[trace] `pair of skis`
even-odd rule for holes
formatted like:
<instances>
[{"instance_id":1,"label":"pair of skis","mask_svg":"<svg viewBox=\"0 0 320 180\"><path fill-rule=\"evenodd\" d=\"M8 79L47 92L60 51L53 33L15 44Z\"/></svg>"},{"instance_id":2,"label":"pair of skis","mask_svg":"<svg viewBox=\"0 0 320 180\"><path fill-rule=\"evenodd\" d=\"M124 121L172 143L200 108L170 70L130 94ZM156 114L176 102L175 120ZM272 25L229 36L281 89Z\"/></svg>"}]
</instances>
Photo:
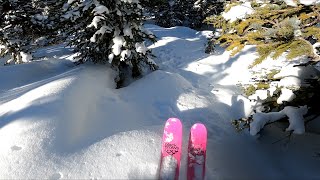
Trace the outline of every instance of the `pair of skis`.
<instances>
[{"instance_id":1,"label":"pair of skis","mask_svg":"<svg viewBox=\"0 0 320 180\"><path fill-rule=\"evenodd\" d=\"M163 137L162 142L161 156L160 171L160 180L168 179L172 179L179 180L179 173L181 156L182 138L182 125L180 120L176 118L169 118L166 122L164 129ZM207 131L205 126L201 123L197 123L192 126L190 130L190 134L189 138L188 147L187 178L188 180L199 179L204 179L205 175L206 146L207 142Z\"/></svg>"}]
</instances>

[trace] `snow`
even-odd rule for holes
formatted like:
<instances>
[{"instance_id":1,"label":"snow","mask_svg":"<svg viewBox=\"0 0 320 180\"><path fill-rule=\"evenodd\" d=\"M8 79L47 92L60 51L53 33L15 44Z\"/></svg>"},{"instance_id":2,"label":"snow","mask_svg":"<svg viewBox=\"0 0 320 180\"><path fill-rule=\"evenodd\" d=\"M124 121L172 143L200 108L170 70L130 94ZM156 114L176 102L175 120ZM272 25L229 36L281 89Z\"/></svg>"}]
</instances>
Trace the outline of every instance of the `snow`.
<instances>
[{"instance_id":1,"label":"snow","mask_svg":"<svg viewBox=\"0 0 320 180\"><path fill-rule=\"evenodd\" d=\"M108 59L110 64L111 64L114 57L114 54L112 53L108 55Z\"/></svg>"},{"instance_id":2,"label":"snow","mask_svg":"<svg viewBox=\"0 0 320 180\"><path fill-rule=\"evenodd\" d=\"M203 174L203 167L204 157L202 154L201 156L197 155L196 156L195 158L197 163L194 164L193 167L194 165L194 170L195 174L193 175L195 175L195 179L202 179L203 175L202 172Z\"/></svg>"},{"instance_id":3,"label":"snow","mask_svg":"<svg viewBox=\"0 0 320 180\"><path fill-rule=\"evenodd\" d=\"M303 115L305 115L306 114L308 110L307 106L299 107L301 108L287 106L282 110L288 117L288 119L290 124L286 131L294 131L292 132L298 134L302 134L305 132L304 119Z\"/></svg>"},{"instance_id":4,"label":"snow","mask_svg":"<svg viewBox=\"0 0 320 180\"><path fill-rule=\"evenodd\" d=\"M309 5L316 4L320 3L320 0L299 0L300 3L305 5Z\"/></svg>"},{"instance_id":5,"label":"snow","mask_svg":"<svg viewBox=\"0 0 320 180\"><path fill-rule=\"evenodd\" d=\"M313 44L314 52L314 54L319 54L320 52L318 52L316 48L318 48L316 47L320 48L320 42L316 42L318 43ZM1 50L1 46L0 48Z\"/></svg>"},{"instance_id":6,"label":"snow","mask_svg":"<svg viewBox=\"0 0 320 180\"><path fill-rule=\"evenodd\" d=\"M301 4L309 6L308 5L316 4L320 3L320 0L299 0L297 1ZM297 2L294 0L284 0L284 1L287 5L295 7L297 6Z\"/></svg>"},{"instance_id":7,"label":"snow","mask_svg":"<svg viewBox=\"0 0 320 180\"><path fill-rule=\"evenodd\" d=\"M126 3L134 3L138 4L139 2L139 0L120 0Z\"/></svg>"},{"instance_id":8,"label":"snow","mask_svg":"<svg viewBox=\"0 0 320 180\"><path fill-rule=\"evenodd\" d=\"M93 10L95 16L101 14L105 13L108 14L109 12L109 10L107 9L108 8L102 5L98 5L100 6L96 6Z\"/></svg>"},{"instance_id":9,"label":"snow","mask_svg":"<svg viewBox=\"0 0 320 180\"><path fill-rule=\"evenodd\" d=\"M268 93L268 90L256 90L255 94L252 95L247 98L251 99L256 100L259 98L260 100L264 100L267 99L267 98L270 92L270 94L271 94L270 90Z\"/></svg>"},{"instance_id":10,"label":"snow","mask_svg":"<svg viewBox=\"0 0 320 180\"><path fill-rule=\"evenodd\" d=\"M105 19L105 17L101 16L95 16L92 21L88 26L89 27L95 26L93 27L98 28L98 24L100 21Z\"/></svg>"},{"instance_id":11,"label":"snow","mask_svg":"<svg viewBox=\"0 0 320 180\"><path fill-rule=\"evenodd\" d=\"M230 21L231 22L232 22L238 19L242 19L246 17L245 16L253 13L253 9L251 6L251 2L246 0L245 0L241 2L243 3L242 4L231 7L231 9L227 12L223 12L222 15L225 19ZM301 4L309 6L308 5L316 4L320 3L320 0L298 0ZM296 7L297 5L296 1L294 0L282 0L289 6L291 6ZM301 32L296 31L295 34L300 35ZM264 1L263 1L259 1L257 2L264 3ZM268 1L267 2L268 4Z\"/></svg>"},{"instance_id":12,"label":"snow","mask_svg":"<svg viewBox=\"0 0 320 180\"><path fill-rule=\"evenodd\" d=\"M97 40L97 35L100 34L102 35L106 33L109 33L113 30L108 26L102 25L104 26L100 26L102 27L97 31L95 33L90 39L91 42L96 42Z\"/></svg>"},{"instance_id":13,"label":"snow","mask_svg":"<svg viewBox=\"0 0 320 180\"><path fill-rule=\"evenodd\" d=\"M173 139L173 133L167 133L165 132L167 131L163 132L166 133L166 140L165 138L165 142L171 142Z\"/></svg>"},{"instance_id":14,"label":"snow","mask_svg":"<svg viewBox=\"0 0 320 180\"><path fill-rule=\"evenodd\" d=\"M241 4L231 7L231 9L227 12L223 12L222 15L225 19L230 21L231 22L232 22L238 19L242 19L246 17L245 16L253 13L254 12L252 7L251 6L251 2L245 2Z\"/></svg>"},{"instance_id":15,"label":"snow","mask_svg":"<svg viewBox=\"0 0 320 180\"><path fill-rule=\"evenodd\" d=\"M196 31L185 27L164 28L148 24L144 27L155 34L159 40L154 44L144 44L145 48L151 49L156 56L153 60L159 65L159 69L121 89L115 89L115 72L105 65L88 64L75 66L72 60L73 55L70 48L59 45L39 49L32 55L39 60L25 64L0 67L0 179L155 179L159 178L161 143L162 133L166 120L171 117L180 118L183 124L183 137L180 179L186 179L187 143L191 126L198 122L205 124L208 131L206 179L319 179L319 157L314 155L319 149L319 134L307 132L302 126L303 115L306 111L305 107L295 108L289 107L278 114L257 114L256 128L239 134L231 124L231 120L251 115L256 104L243 96L237 84L250 81L251 73L248 67L256 57L255 48L250 45L233 58L222 47L217 47L215 54L209 55L204 53L204 46L208 33ZM290 119L288 130L301 135L293 135L291 142L286 146L282 143L272 144L285 135L280 127L263 127L266 123L286 116ZM115 29L115 35L113 51L108 57L111 61L114 55L122 54L121 47L124 42ZM254 69L280 63L269 60ZM264 134L258 138L250 134Z\"/></svg>"},{"instance_id":16,"label":"snow","mask_svg":"<svg viewBox=\"0 0 320 180\"><path fill-rule=\"evenodd\" d=\"M28 61L32 60L32 55L28 53L22 52L20 52L20 55L23 62L30 62Z\"/></svg>"},{"instance_id":17,"label":"snow","mask_svg":"<svg viewBox=\"0 0 320 180\"><path fill-rule=\"evenodd\" d=\"M121 52L121 56L120 60L123 61L126 59L124 58L130 57L131 53L131 51L129 50L124 50Z\"/></svg>"},{"instance_id":18,"label":"snow","mask_svg":"<svg viewBox=\"0 0 320 180\"><path fill-rule=\"evenodd\" d=\"M39 14L37 14L33 17L40 21L44 20L48 18L48 16L46 16Z\"/></svg>"},{"instance_id":19,"label":"snow","mask_svg":"<svg viewBox=\"0 0 320 180\"><path fill-rule=\"evenodd\" d=\"M250 133L251 135L255 135L268 123L270 123L278 120L285 117L285 116L286 115L281 112L274 112L266 113L258 112L253 115L253 121L254 122L250 123Z\"/></svg>"},{"instance_id":20,"label":"snow","mask_svg":"<svg viewBox=\"0 0 320 180\"><path fill-rule=\"evenodd\" d=\"M298 5L292 0L284 0L284 1L288 6L292 6L295 7Z\"/></svg>"},{"instance_id":21,"label":"snow","mask_svg":"<svg viewBox=\"0 0 320 180\"><path fill-rule=\"evenodd\" d=\"M298 134L302 134L305 132L305 128L303 115L305 115L306 114L308 109L307 106L300 107L296 107L286 106L283 110L279 112L275 112L263 113L259 112L253 115L253 121L250 125L250 134L252 135L256 135L267 123L271 123L281 119L287 116L288 118L289 123L289 127L285 129L287 130L285 131L293 131L293 133Z\"/></svg>"},{"instance_id":22,"label":"snow","mask_svg":"<svg viewBox=\"0 0 320 180\"><path fill-rule=\"evenodd\" d=\"M195 164L194 167L194 175L195 179L202 179L203 175L202 174L203 170L203 166L198 164ZM203 159L203 156L200 157Z\"/></svg>"},{"instance_id":23,"label":"snow","mask_svg":"<svg viewBox=\"0 0 320 180\"><path fill-rule=\"evenodd\" d=\"M317 71L314 70L313 67L307 66L299 66L295 67L294 64L287 64L289 65L284 65L284 69L283 67L280 72L274 75L274 78L282 78L279 84L279 86L299 86L303 84L303 80L309 78L313 78L316 74L317 76Z\"/></svg>"},{"instance_id":24,"label":"snow","mask_svg":"<svg viewBox=\"0 0 320 180\"><path fill-rule=\"evenodd\" d=\"M160 179L167 180L174 180L176 168L178 164L176 159L172 156L167 156L163 158L161 166L162 167L160 173Z\"/></svg>"},{"instance_id":25,"label":"snow","mask_svg":"<svg viewBox=\"0 0 320 180\"><path fill-rule=\"evenodd\" d=\"M118 56L121 52L121 48L125 42L125 39L121 36L115 36L113 39L113 43L114 43L112 47L112 51L114 55Z\"/></svg>"},{"instance_id":26,"label":"snow","mask_svg":"<svg viewBox=\"0 0 320 180\"><path fill-rule=\"evenodd\" d=\"M135 47L137 52L139 53L146 54L146 53L148 49L145 45L143 41L142 43L135 43Z\"/></svg>"},{"instance_id":27,"label":"snow","mask_svg":"<svg viewBox=\"0 0 320 180\"><path fill-rule=\"evenodd\" d=\"M277 103L280 104L284 104L282 103L286 101L287 102L288 102L292 101L296 96L293 92L292 90L286 88L282 88L281 90L281 94L279 98L277 99Z\"/></svg>"},{"instance_id":28,"label":"snow","mask_svg":"<svg viewBox=\"0 0 320 180\"><path fill-rule=\"evenodd\" d=\"M132 30L129 24L125 24L123 30L124 36L129 36L132 40L133 38Z\"/></svg>"},{"instance_id":29,"label":"snow","mask_svg":"<svg viewBox=\"0 0 320 180\"><path fill-rule=\"evenodd\" d=\"M0 45L0 51L3 51L1 50L6 48L6 46L2 45Z\"/></svg>"},{"instance_id":30,"label":"snow","mask_svg":"<svg viewBox=\"0 0 320 180\"><path fill-rule=\"evenodd\" d=\"M71 4L75 1L77 0L68 0L67 3L67 4Z\"/></svg>"}]
</instances>

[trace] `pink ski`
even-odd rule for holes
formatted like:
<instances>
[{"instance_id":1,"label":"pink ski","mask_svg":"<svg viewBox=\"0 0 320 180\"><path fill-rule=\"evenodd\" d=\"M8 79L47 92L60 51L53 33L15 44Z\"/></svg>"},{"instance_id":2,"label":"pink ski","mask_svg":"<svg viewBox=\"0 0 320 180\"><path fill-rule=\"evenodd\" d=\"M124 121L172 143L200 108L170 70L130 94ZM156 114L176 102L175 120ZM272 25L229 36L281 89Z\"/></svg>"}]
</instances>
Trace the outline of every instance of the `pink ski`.
<instances>
[{"instance_id":1,"label":"pink ski","mask_svg":"<svg viewBox=\"0 0 320 180\"><path fill-rule=\"evenodd\" d=\"M192 125L190 132L188 150L188 161L187 178L188 180L201 179L203 180L205 177L205 168L206 154L207 136L207 132L206 128L203 124L199 123Z\"/></svg>"},{"instance_id":2,"label":"pink ski","mask_svg":"<svg viewBox=\"0 0 320 180\"><path fill-rule=\"evenodd\" d=\"M179 176L180 161L181 157L182 135L182 125L179 119L175 118L169 118L166 122L164 129L164 131L162 141L161 157L160 172L160 179L173 179L178 180Z\"/></svg>"}]
</instances>

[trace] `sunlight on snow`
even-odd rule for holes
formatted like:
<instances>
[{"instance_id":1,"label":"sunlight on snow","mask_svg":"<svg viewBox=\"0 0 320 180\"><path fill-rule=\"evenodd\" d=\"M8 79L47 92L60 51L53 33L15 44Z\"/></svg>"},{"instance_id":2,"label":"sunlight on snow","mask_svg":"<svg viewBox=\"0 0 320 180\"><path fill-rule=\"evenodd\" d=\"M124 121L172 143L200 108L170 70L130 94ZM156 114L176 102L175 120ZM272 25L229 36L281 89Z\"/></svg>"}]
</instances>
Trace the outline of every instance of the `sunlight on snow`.
<instances>
[{"instance_id":1,"label":"sunlight on snow","mask_svg":"<svg viewBox=\"0 0 320 180\"><path fill-rule=\"evenodd\" d=\"M57 95L74 79L72 78L65 78L67 79L58 80L51 82L37 88L26 93L18 98L1 105L2 109L0 111L0 116L4 115L4 114L8 113L8 109L11 112L15 112L23 109L27 107L32 103L34 103L34 101L39 100L39 104L50 102L54 100L54 97L47 95L57 94Z\"/></svg>"},{"instance_id":2,"label":"sunlight on snow","mask_svg":"<svg viewBox=\"0 0 320 180\"><path fill-rule=\"evenodd\" d=\"M217 70L213 68L214 67L205 64L197 63L190 63L185 69L185 70L196 73L197 74L201 75L205 75L207 73L216 73L217 71Z\"/></svg>"},{"instance_id":3,"label":"sunlight on snow","mask_svg":"<svg viewBox=\"0 0 320 180\"><path fill-rule=\"evenodd\" d=\"M164 37L160 40L158 40L156 44L153 44L147 48L151 49L156 48L163 46L164 46L169 43L179 39L180 38L172 37Z\"/></svg>"}]
</instances>

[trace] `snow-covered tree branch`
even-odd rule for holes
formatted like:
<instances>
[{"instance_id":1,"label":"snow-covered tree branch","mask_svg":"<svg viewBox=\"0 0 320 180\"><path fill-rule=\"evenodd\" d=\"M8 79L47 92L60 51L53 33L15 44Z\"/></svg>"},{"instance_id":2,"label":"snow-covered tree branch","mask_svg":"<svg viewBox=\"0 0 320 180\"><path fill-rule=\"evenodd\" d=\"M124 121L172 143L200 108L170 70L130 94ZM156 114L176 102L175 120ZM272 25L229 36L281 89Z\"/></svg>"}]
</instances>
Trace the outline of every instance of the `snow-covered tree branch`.
<instances>
[{"instance_id":1,"label":"snow-covered tree branch","mask_svg":"<svg viewBox=\"0 0 320 180\"><path fill-rule=\"evenodd\" d=\"M145 42L147 40L154 42L156 37L142 27L142 8L138 0L116 0L108 1L88 0L84 1L76 0L69 0L64 6L65 15L63 15L64 21L68 23L70 27L63 30L72 37L70 45L75 47L75 51L79 53L78 60L79 64L86 61L90 61L104 63L109 63L119 71L120 75L126 70L122 69L126 66L130 68L132 77L136 77L141 75L143 67L147 65L153 70L157 68L156 64L151 60L151 51L147 49ZM124 77L121 77L116 81L121 82Z\"/></svg>"}]
</instances>

